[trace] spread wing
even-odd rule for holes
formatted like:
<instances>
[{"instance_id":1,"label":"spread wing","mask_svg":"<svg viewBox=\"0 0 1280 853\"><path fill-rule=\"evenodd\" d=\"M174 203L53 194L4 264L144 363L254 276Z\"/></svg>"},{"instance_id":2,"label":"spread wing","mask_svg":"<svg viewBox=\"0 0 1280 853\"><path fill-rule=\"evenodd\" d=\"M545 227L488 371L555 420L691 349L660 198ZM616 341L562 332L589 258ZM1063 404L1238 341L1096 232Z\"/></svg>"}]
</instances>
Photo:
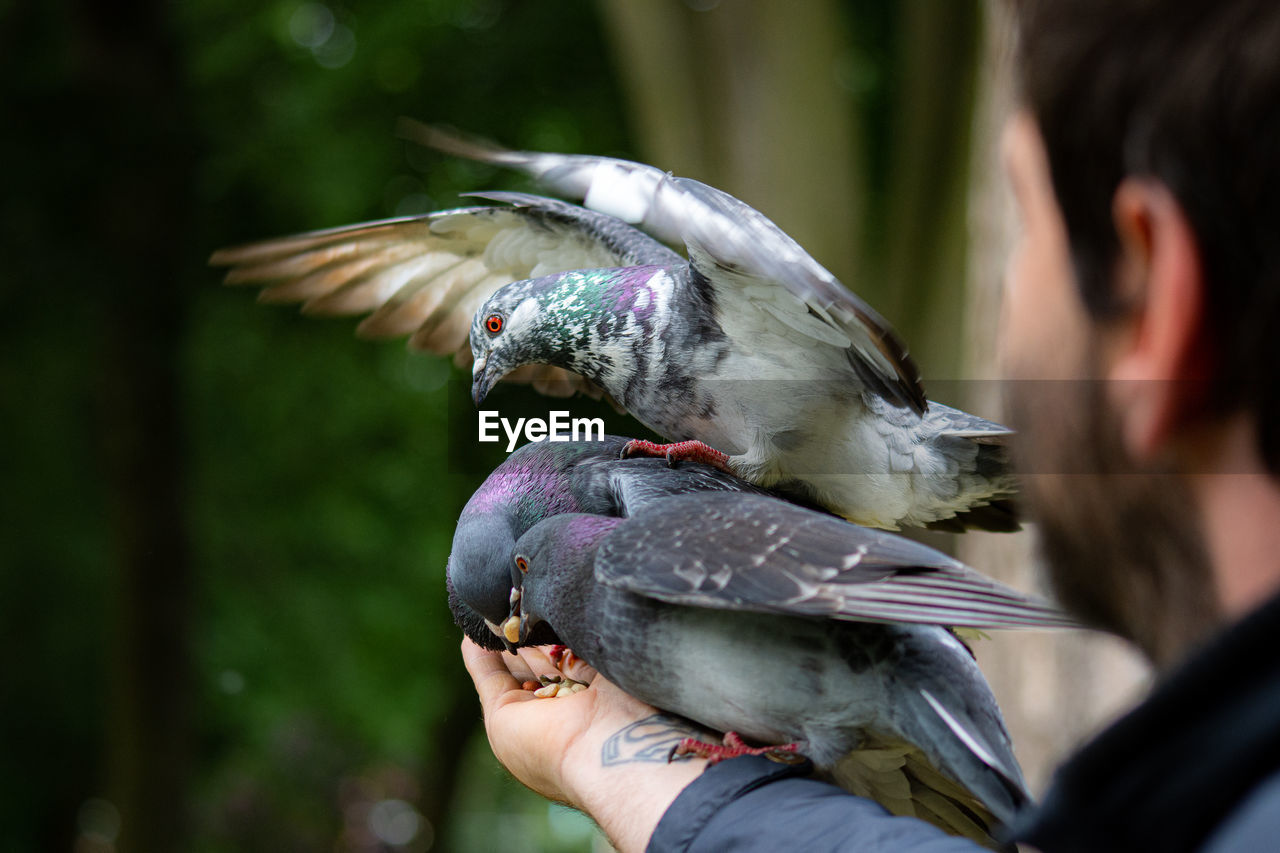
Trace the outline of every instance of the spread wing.
<instances>
[{"instance_id":1,"label":"spread wing","mask_svg":"<svg viewBox=\"0 0 1280 853\"><path fill-rule=\"evenodd\" d=\"M719 303L732 307L725 316L740 316L743 305L753 309L741 332L752 336L758 328L793 337L810 346L821 343L833 348L826 359L833 368L851 369L882 396L919 414L927 407L916 364L887 321L840 282L763 214L728 194L694 180L675 177L654 167L613 158L514 151L462 138L455 133L404 120L400 131L404 136L447 153L523 171L563 196L582 200L585 206L636 225L668 243L687 246L693 266L716 292Z\"/></svg>"},{"instance_id":2,"label":"spread wing","mask_svg":"<svg viewBox=\"0 0 1280 853\"><path fill-rule=\"evenodd\" d=\"M469 332L474 313L489 296L509 282L575 269L682 261L673 251L616 218L553 199L517 193L493 193L482 196L503 205L470 207L311 232L219 250L210 259L211 265L228 267L227 284L262 286L262 302L302 303L302 312L313 315L367 315L356 331L368 338L409 336L412 348L438 354L452 354L460 365L470 364ZM561 397L582 389L600 395L584 378L552 366L529 366L509 375L509 379L533 381L536 389Z\"/></svg>"},{"instance_id":3,"label":"spread wing","mask_svg":"<svg viewBox=\"0 0 1280 853\"><path fill-rule=\"evenodd\" d=\"M882 531L868 529L767 497L733 492L676 497L644 507L619 526L600 549L594 565L598 580L659 600L707 608L756 611L875 622L903 622L984 628L1077 627L1077 623L1054 608L987 578L950 557L911 540Z\"/></svg>"}]
</instances>

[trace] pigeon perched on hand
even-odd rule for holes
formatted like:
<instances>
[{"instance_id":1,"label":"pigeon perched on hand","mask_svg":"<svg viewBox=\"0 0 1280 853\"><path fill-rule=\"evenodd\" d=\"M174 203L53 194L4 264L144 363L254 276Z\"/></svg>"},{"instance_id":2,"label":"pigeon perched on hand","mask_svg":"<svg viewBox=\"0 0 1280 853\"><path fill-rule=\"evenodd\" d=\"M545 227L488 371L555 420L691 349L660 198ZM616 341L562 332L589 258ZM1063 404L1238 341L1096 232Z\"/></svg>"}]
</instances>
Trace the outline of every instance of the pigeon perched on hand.
<instances>
[{"instance_id":1,"label":"pigeon perched on hand","mask_svg":"<svg viewBox=\"0 0 1280 853\"><path fill-rule=\"evenodd\" d=\"M858 524L894 529L904 526L1016 528L1009 501L1015 489L1003 448L1006 427L925 399L915 364L889 324L759 212L717 189L643 165L609 158L505 151L418 126L423 142L456 154L522 170L591 208L513 192L481 195L506 206L482 206L333 229L219 251L210 262L232 267L227 282L262 284L267 301L302 301L308 313L355 314L372 311L359 330L370 336L411 334L411 345L437 352L460 350L469 336L474 398L478 404L500 378L513 374L550 393L603 392L674 446L634 444L628 450L711 461L750 481L822 506ZM688 250L687 260L631 226L636 225Z\"/></svg>"},{"instance_id":2,"label":"pigeon perched on hand","mask_svg":"<svg viewBox=\"0 0 1280 853\"><path fill-rule=\"evenodd\" d=\"M761 493L757 488L723 471L693 462L672 470L663 461L650 458L620 459L618 455L629 439L607 435L602 441L540 442L522 445L491 473L461 511L446 572L450 607L459 626L477 644L493 650L504 648L499 627L508 615L511 587L512 550L519 537L540 521L564 513L590 513L601 516L628 516L640 508L682 494L718 491ZM534 643L556 643L554 635L534 634Z\"/></svg>"},{"instance_id":3,"label":"pigeon perched on hand","mask_svg":"<svg viewBox=\"0 0 1280 853\"><path fill-rule=\"evenodd\" d=\"M914 815L989 845L995 821L1007 822L1029 796L996 703L971 654L945 626L1050 627L1074 624L1059 613L1000 586L932 549L889 533L869 530L764 496L738 492L676 496L645 506L624 519L582 514L559 515L531 527L514 545L512 611L522 639L542 625L609 680L643 701L721 732L732 732L764 744L794 744L847 791L873 797L896 814Z\"/></svg>"}]
</instances>

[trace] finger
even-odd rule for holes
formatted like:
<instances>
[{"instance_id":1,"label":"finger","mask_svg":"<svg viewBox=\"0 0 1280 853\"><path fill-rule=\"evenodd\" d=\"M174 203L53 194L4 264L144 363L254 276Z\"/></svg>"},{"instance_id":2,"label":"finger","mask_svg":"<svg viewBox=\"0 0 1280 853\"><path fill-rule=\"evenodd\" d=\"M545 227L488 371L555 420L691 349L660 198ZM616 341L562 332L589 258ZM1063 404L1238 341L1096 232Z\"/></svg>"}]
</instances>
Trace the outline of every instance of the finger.
<instances>
[{"instance_id":1,"label":"finger","mask_svg":"<svg viewBox=\"0 0 1280 853\"><path fill-rule=\"evenodd\" d=\"M513 690L521 690L521 685L512 674L503 660L501 654L481 648L468 639L464 639L461 648L464 664L472 679L482 705L486 712L493 707L503 695Z\"/></svg>"},{"instance_id":2,"label":"finger","mask_svg":"<svg viewBox=\"0 0 1280 853\"><path fill-rule=\"evenodd\" d=\"M575 655L570 664L566 665L562 662L561 667L561 671L567 676L575 680L590 684L593 683L598 674L595 669L583 660Z\"/></svg>"},{"instance_id":3,"label":"finger","mask_svg":"<svg viewBox=\"0 0 1280 853\"><path fill-rule=\"evenodd\" d=\"M559 673L555 665L546 654L543 647L533 647L525 646L518 649L517 654L524 665L530 669L535 676L542 675L554 675Z\"/></svg>"},{"instance_id":4,"label":"finger","mask_svg":"<svg viewBox=\"0 0 1280 853\"><path fill-rule=\"evenodd\" d=\"M517 654L502 651L501 655L503 662L516 680L522 683L537 680L537 676L526 662Z\"/></svg>"},{"instance_id":5,"label":"finger","mask_svg":"<svg viewBox=\"0 0 1280 853\"><path fill-rule=\"evenodd\" d=\"M536 675L566 676L575 680L590 684L596 674L595 670L579 658L575 656L571 665L565 666L563 662L557 663L546 653L550 647L544 646L537 647L521 647L518 651L522 659Z\"/></svg>"}]
</instances>

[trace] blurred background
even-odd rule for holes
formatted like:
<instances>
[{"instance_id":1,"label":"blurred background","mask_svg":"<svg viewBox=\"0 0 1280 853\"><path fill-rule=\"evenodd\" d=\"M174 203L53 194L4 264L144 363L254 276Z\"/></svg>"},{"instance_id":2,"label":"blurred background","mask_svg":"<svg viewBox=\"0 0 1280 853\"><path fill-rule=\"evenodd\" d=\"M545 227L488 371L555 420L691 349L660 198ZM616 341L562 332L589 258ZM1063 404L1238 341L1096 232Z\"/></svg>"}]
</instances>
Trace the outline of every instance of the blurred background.
<instances>
[{"instance_id":1,"label":"blurred background","mask_svg":"<svg viewBox=\"0 0 1280 853\"><path fill-rule=\"evenodd\" d=\"M627 156L718 185L765 212L897 325L921 363L930 395L999 418L991 356L1010 215L995 150L1009 103L1009 27L1002 7L969 0L648 0L382 0L185 0L10 0L0 4L0 52L6 90L0 230L5 265L0 316L0 404L3 408L0 721L0 850L151 851L544 851L605 849L588 820L524 792L490 758L442 592L445 562L457 512L502 452L473 443L474 414L446 399L457 369L390 344L356 342L351 320L304 320L292 309L257 306L250 291L223 288L204 262L213 248L256 238L456 205L459 191L525 186L511 176L407 146L392 135L398 115L448 123L514 147ZM1065 633L994 638L979 649L1037 790L1059 756L1132 699L1146 675L1126 650L1106 639ZM1036 588L1028 536L968 535L935 543L1024 588Z\"/></svg>"}]
</instances>

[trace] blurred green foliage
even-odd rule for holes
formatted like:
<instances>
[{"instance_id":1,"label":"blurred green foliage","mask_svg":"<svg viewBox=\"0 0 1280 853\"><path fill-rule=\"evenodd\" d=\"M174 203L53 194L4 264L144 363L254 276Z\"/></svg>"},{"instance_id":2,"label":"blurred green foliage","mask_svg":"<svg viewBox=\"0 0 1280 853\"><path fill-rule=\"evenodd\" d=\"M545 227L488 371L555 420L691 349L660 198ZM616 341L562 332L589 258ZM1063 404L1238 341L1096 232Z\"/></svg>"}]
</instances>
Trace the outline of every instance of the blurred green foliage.
<instances>
[{"instance_id":1,"label":"blurred green foliage","mask_svg":"<svg viewBox=\"0 0 1280 853\"><path fill-rule=\"evenodd\" d=\"M130 296L134 275L164 262L120 248L100 202L109 197L127 214L138 186L114 157L132 149L183 185L190 203L172 276L176 357L181 490L192 581L186 631L194 661L187 689L193 709L187 823L194 850L424 849L436 830L435 849L489 849L493 840L460 815L510 811L534 849L586 849L591 840L580 822L556 834L545 803L506 778L475 736L479 708L458 663L457 632L444 605L443 573L457 511L499 455L462 467L448 457L447 364L407 353L402 343L358 344L350 321L317 322L255 304L252 292L223 289L204 262L212 249L247 239L449 206L462 191L511 185L508 176L411 149L392 135L399 114L447 122L521 146L626 153L625 120L594 7L582 0L547 5L506 0L393 0L376 4L225 1L133 6L120 19L155 23L146 45L172 55L180 78L163 82L179 99L156 113L146 79L133 86L138 112L121 111L99 97L103 31L88 3L6 4L2 36L8 107L20 132L1 144L11 179L0 205L6 257L0 389L8 441L3 463L5 568L0 578L0 618L6 630L0 849L108 849L114 823L83 804L112 794L111 710L120 677L112 652L119 614L112 475L103 461L109 388L101 373L115 303ZM402 848L370 836L372 804L404 800L444 826L406 834ZM152 816L125 814L118 819L123 850L136 823Z\"/></svg>"}]
</instances>

